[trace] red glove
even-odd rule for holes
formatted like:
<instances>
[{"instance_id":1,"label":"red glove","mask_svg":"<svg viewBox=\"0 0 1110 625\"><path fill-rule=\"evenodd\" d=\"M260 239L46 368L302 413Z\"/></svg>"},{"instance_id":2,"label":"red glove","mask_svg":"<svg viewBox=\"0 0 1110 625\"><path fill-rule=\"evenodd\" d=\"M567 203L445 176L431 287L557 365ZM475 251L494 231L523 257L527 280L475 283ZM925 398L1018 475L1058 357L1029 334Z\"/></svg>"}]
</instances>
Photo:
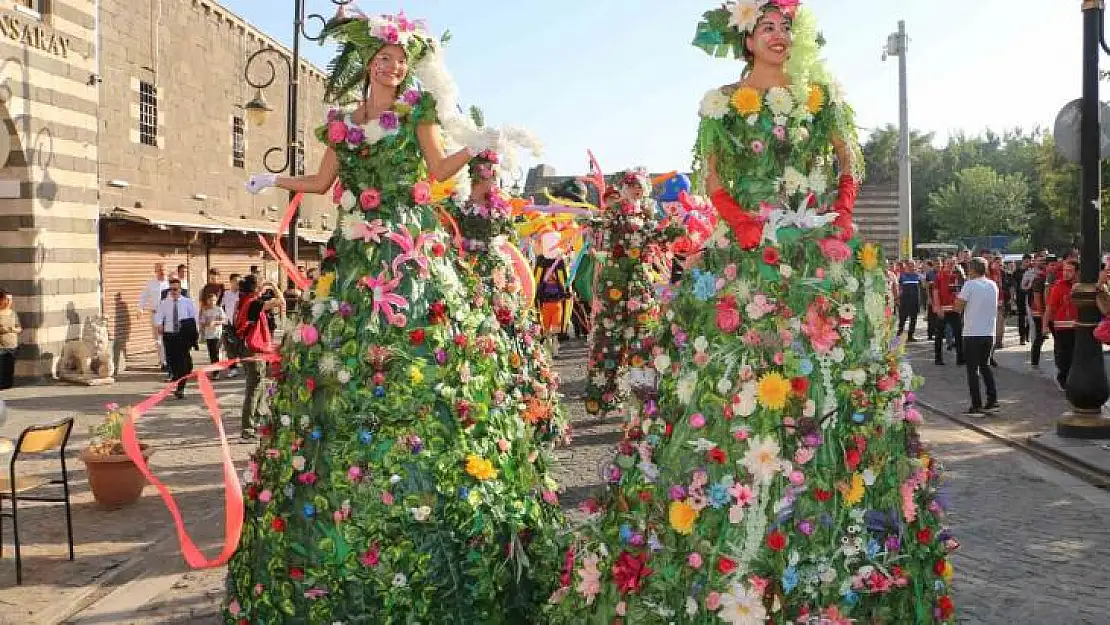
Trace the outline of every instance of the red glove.
<instances>
[{"instance_id":1,"label":"red glove","mask_svg":"<svg viewBox=\"0 0 1110 625\"><path fill-rule=\"evenodd\" d=\"M717 210L719 216L726 221L733 230L735 238L742 249L749 250L758 247L762 239L762 225L757 218L742 208L728 193L725 189L721 188L711 194L710 199Z\"/></svg>"},{"instance_id":2,"label":"red glove","mask_svg":"<svg viewBox=\"0 0 1110 625\"><path fill-rule=\"evenodd\" d=\"M859 192L859 186L852 174L842 174L839 179L837 198L832 209L839 214L833 224L839 229L839 237L846 242L854 236L855 230L852 218L854 208Z\"/></svg>"}]
</instances>

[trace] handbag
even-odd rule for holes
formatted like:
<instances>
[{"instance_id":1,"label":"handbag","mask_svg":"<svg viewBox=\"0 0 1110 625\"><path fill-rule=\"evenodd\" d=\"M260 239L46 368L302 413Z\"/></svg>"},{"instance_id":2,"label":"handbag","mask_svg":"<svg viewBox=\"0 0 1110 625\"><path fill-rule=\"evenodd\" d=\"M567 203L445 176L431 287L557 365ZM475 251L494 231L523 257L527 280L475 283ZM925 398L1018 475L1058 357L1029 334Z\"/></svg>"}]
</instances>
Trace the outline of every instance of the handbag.
<instances>
[{"instance_id":1,"label":"handbag","mask_svg":"<svg viewBox=\"0 0 1110 625\"><path fill-rule=\"evenodd\" d=\"M259 353L268 354L273 352L274 350L269 324L264 312L260 313L259 320L254 323L249 332L246 338L246 347L250 353Z\"/></svg>"},{"instance_id":2,"label":"handbag","mask_svg":"<svg viewBox=\"0 0 1110 625\"><path fill-rule=\"evenodd\" d=\"M1093 333L1095 339L1104 344L1110 344L1110 317L1102 319L1096 327Z\"/></svg>"}]
</instances>

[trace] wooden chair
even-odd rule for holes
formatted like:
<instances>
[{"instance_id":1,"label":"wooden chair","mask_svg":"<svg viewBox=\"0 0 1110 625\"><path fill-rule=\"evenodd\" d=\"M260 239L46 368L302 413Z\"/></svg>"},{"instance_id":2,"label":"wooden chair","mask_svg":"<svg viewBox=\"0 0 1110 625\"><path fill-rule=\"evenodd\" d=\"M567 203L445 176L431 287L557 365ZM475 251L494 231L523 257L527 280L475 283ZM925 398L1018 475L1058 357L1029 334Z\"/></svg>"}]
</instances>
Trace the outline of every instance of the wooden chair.
<instances>
[{"instance_id":1,"label":"wooden chair","mask_svg":"<svg viewBox=\"0 0 1110 625\"><path fill-rule=\"evenodd\" d=\"M11 518L16 565L16 584L22 584L22 567L18 520L18 505L20 501L30 501L64 503L70 561L74 560L74 547L66 456L66 448L74 423L74 418L68 418L51 424L30 426L22 432L11 447L11 455L6 472L0 472L0 557L3 549L3 523L5 518ZM27 456L39 456L57 451L61 472L60 480L47 475L17 475L18 462ZM27 495L23 494L49 485L61 485L63 493L61 497ZM4 500L10 500L10 511L4 511ZM0 439L0 447L5 439Z\"/></svg>"}]
</instances>

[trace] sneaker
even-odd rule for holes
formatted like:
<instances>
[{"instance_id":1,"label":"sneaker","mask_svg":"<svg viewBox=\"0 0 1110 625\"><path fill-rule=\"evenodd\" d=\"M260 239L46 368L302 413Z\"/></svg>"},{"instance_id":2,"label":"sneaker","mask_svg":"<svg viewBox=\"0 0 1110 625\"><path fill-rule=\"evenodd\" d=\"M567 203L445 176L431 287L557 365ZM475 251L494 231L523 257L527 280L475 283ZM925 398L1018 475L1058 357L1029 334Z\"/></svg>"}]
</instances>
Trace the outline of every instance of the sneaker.
<instances>
[{"instance_id":1,"label":"sneaker","mask_svg":"<svg viewBox=\"0 0 1110 625\"><path fill-rule=\"evenodd\" d=\"M1055 383L1058 389L1062 392L1066 392L1066 387L1065 383L1060 380L1061 379L1056 378Z\"/></svg>"},{"instance_id":2,"label":"sneaker","mask_svg":"<svg viewBox=\"0 0 1110 625\"><path fill-rule=\"evenodd\" d=\"M981 408L971 407L961 413L964 416L974 418L983 418L987 416L986 412Z\"/></svg>"},{"instance_id":3,"label":"sneaker","mask_svg":"<svg viewBox=\"0 0 1110 625\"><path fill-rule=\"evenodd\" d=\"M999 365L999 364L997 360L993 358L991 358L989 363L991 367L996 367L996 369Z\"/></svg>"},{"instance_id":4,"label":"sneaker","mask_svg":"<svg viewBox=\"0 0 1110 625\"><path fill-rule=\"evenodd\" d=\"M995 413L1001 410L1000 404L996 401L991 401L986 404L983 409L983 412L990 414Z\"/></svg>"},{"instance_id":5,"label":"sneaker","mask_svg":"<svg viewBox=\"0 0 1110 625\"><path fill-rule=\"evenodd\" d=\"M918 342L919 339L916 338L912 336L909 336L906 340L907 343L913 343Z\"/></svg>"}]
</instances>

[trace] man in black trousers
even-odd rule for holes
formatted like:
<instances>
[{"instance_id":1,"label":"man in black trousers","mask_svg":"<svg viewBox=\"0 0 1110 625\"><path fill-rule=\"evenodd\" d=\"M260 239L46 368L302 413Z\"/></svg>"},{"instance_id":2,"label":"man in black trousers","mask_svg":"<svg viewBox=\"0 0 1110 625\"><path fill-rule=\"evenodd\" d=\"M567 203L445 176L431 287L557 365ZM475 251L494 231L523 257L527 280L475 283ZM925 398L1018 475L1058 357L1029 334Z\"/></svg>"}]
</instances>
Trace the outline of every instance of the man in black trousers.
<instances>
[{"instance_id":1,"label":"man in black trousers","mask_svg":"<svg viewBox=\"0 0 1110 625\"><path fill-rule=\"evenodd\" d=\"M163 342L171 378L179 381L175 394L178 399L184 399L185 376L194 369L190 351L196 346L199 336L197 322L197 312L194 302L183 294L181 282L179 278L171 278L169 282L168 296L159 303L154 316L154 323Z\"/></svg>"}]
</instances>

